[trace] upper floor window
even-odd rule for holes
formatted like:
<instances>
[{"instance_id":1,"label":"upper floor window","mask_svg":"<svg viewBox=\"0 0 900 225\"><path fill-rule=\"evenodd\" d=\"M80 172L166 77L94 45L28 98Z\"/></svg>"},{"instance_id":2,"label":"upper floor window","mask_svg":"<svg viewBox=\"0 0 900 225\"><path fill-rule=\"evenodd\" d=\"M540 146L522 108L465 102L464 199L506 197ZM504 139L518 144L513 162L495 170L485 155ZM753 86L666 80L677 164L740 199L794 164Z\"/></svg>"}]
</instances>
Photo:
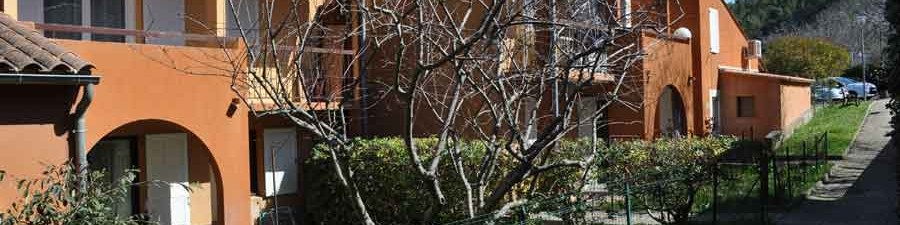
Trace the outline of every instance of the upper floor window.
<instances>
[{"instance_id":1,"label":"upper floor window","mask_svg":"<svg viewBox=\"0 0 900 225\"><path fill-rule=\"evenodd\" d=\"M719 15L718 10L709 7L709 19L710 41L710 53L720 53L720 40L719 19Z\"/></svg>"},{"instance_id":2,"label":"upper floor window","mask_svg":"<svg viewBox=\"0 0 900 225\"><path fill-rule=\"evenodd\" d=\"M134 0L30 0L24 1L20 0L19 5L19 20L24 21L31 21L39 23L52 24L75 25L79 26L86 25L93 27L100 27L126 29L128 21L126 14L129 14L126 8L128 4L134 4ZM85 33L55 30L57 31L44 31L45 36L52 38L80 40L110 41L113 42L123 42L127 39L121 35L110 35Z\"/></svg>"},{"instance_id":3,"label":"upper floor window","mask_svg":"<svg viewBox=\"0 0 900 225\"><path fill-rule=\"evenodd\" d=\"M43 22L53 24L82 25L83 13L82 0L44 0L43 9L43 16L44 14ZM45 36L51 38L67 39L82 40L82 34L73 32L49 31L45 31Z\"/></svg>"},{"instance_id":4,"label":"upper floor window","mask_svg":"<svg viewBox=\"0 0 900 225\"><path fill-rule=\"evenodd\" d=\"M92 0L90 5L91 19L90 17L91 26L99 27L126 29L125 0ZM121 42L125 42L125 37L121 35L92 34L92 40L98 41Z\"/></svg>"}]
</instances>

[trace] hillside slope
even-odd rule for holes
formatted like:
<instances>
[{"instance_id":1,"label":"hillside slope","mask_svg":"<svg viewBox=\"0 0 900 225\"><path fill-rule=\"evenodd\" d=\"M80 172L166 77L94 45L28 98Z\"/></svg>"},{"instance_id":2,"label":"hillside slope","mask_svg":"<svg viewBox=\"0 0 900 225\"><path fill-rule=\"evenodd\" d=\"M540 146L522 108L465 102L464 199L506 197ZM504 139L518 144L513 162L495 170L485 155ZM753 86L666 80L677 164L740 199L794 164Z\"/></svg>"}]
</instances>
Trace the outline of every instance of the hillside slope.
<instances>
[{"instance_id":1,"label":"hillside slope","mask_svg":"<svg viewBox=\"0 0 900 225\"><path fill-rule=\"evenodd\" d=\"M881 51L886 45L888 25L884 18L885 0L738 0L730 6L742 24L743 29L753 38L765 40L787 35L792 35L827 39L843 46L852 52L859 52L861 38L866 44L867 61L872 62L881 62ZM857 16L864 16L868 19L864 25L857 21ZM854 64L858 63L859 57L854 54Z\"/></svg>"}]
</instances>

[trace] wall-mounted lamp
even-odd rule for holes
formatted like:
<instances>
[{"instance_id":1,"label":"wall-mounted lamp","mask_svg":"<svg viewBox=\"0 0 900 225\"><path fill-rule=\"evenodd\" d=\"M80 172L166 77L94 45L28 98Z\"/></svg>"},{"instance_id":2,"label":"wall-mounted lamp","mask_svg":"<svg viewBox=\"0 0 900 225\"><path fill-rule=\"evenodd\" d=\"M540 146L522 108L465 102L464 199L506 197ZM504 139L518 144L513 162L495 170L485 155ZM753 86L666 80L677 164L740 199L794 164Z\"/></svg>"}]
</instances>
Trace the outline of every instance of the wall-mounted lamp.
<instances>
[{"instance_id":1,"label":"wall-mounted lamp","mask_svg":"<svg viewBox=\"0 0 900 225\"><path fill-rule=\"evenodd\" d=\"M673 34L673 38L678 39L676 40L689 41L691 38L692 40L692 35L691 31L687 28L683 27L676 29Z\"/></svg>"},{"instance_id":2,"label":"wall-mounted lamp","mask_svg":"<svg viewBox=\"0 0 900 225\"><path fill-rule=\"evenodd\" d=\"M229 104L226 114L228 117L232 117L235 114L238 107L241 103L241 100L238 98L232 98L232 99Z\"/></svg>"}]
</instances>

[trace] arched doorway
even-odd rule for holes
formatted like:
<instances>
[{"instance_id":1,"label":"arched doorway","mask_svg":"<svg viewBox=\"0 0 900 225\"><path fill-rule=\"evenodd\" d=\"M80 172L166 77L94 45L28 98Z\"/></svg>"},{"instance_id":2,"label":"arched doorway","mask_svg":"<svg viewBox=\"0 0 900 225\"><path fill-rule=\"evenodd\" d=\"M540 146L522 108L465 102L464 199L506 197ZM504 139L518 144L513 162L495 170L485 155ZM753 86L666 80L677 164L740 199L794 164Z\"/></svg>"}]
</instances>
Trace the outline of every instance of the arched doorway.
<instances>
[{"instance_id":1,"label":"arched doorway","mask_svg":"<svg viewBox=\"0 0 900 225\"><path fill-rule=\"evenodd\" d=\"M686 116L682 97L675 87L668 85L662 91L657 101L656 119L657 129L660 135L666 137L681 137L687 134L687 129Z\"/></svg>"},{"instance_id":2,"label":"arched doorway","mask_svg":"<svg viewBox=\"0 0 900 225\"><path fill-rule=\"evenodd\" d=\"M221 198L219 172L214 159L201 139L184 127L171 122L160 120L142 120L123 125L108 134L94 145L88 153L89 168L96 170L107 170L108 180L115 180L124 175L126 169L135 169L139 171L137 182L129 192L129 198L115 206L115 211L120 217L140 214L147 215L149 220L158 224L219 224L220 207L218 203Z\"/></svg>"}]
</instances>

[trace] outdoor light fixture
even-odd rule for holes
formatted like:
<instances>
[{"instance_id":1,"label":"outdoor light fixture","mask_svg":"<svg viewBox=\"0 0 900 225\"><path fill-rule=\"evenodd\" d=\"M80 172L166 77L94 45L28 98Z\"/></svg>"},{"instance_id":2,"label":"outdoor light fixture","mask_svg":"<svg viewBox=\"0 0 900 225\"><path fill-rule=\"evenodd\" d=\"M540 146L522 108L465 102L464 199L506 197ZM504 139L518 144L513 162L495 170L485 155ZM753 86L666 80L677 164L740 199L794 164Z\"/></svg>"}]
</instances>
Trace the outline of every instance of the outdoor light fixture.
<instances>
[{"instance_id":1,"label":"outdoor light fixture","mask_svg":"<svg viewBox=\"0 0 900 225\"><path fill-rule=\"evenodd\" d=\"M235 113L237 111L238 107L241 103L241 100L238 98L232 98L228 107L226 114L228 117L232 117Z\"/></svg>"},{"instance_id":2,"label":"outdoor light fixture","mask_svg":"<svg viewBox=\"0 0 900 225\"><path fill-rule=\"evenodd\" d=\"M692 38L692 34L690 30L684 27L682 27L677 29L676 29L673 34L673 37L678 40L688 41L689 40Z\"/></svg>"}]
</instances>

